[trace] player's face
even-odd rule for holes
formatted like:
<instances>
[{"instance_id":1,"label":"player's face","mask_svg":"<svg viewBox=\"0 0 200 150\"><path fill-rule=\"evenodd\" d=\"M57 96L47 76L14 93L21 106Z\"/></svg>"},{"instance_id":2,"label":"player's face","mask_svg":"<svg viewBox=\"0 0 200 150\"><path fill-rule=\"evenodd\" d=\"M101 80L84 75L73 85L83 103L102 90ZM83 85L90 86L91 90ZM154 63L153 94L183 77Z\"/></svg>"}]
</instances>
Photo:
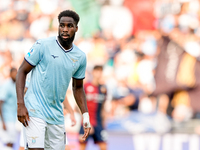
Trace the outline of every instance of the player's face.
<instances>
[{"instance_id":1,"label":"player's face","mask_svg":"<svg viewBox=\"0 0 200 150\"><path fill-rule=\"evenodd\" d=\"M63 46L71 44L73 41L75 36L75 32L77 32L78 28L78 27L75 22L73 18L69 17L61 17L59 24L59 38L61 42L61 43Z\"/></svg>"},{"instance_id":2,"label":"player's face","mask_svg":"<svg viewBox=\"0 0 200 150\"><path fill-rule=\"evenodd\" d=\"M100 80L102 76L102 70L100 69L95 69L97 70L93 70L93 77L96 79Z\"/></svg>"}]
</instances>

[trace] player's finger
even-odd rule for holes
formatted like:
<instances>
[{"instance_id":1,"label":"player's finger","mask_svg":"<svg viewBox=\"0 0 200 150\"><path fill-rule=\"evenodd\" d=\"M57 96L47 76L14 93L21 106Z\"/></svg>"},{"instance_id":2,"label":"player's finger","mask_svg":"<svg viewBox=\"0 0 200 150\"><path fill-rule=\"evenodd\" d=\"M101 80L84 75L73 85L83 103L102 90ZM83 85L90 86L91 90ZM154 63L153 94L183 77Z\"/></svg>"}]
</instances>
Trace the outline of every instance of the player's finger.
<instances>
[{"instance_id":1,"label":"player's finger","mask_svg":"<svg viewBox=\"0 0 200 150\"><path fill-rule=\"evenodd\" d=\"M82 140L85 141L86 140L88 136L87 133L84 133L83 137L82 135Z\"/></svg>"},{"instance_id":2,"label":"player's finger","mask_svg":"<svg viewBox=\"0 0 200 150\"><path fill-rule=\"evenodd\" d=\"M84 126L84 132L86 133L90 131L91 127L87 124L89 123L85 123ZM90 133L88 133L88 134L89 134Z\"/></svg>"},{"instance_id":3,"label":"player's finger","mask_svg":"<svg viewBox=\"0 0 200 150\"><path fill-rule=\"evenodd\" d=\"M26 120L25 123L23 124L26 128L28 126Z\"/></svg>"},{"instance_id":4,"label":"player's finger","mask_svg":"<svg viewBox=\"0 0 200 150\"><path fill-rule=\"evenodd\" d=\"M27 120L30 121L30 118L28 112L27 113Z\"/></svg>"},{"instance_id":5,"label":"player's finger","mask_svg":"<svg viewBox=\"0 0 200 150\"><path fill-rule=\"evenodd\" d=\"M18 120L23 124L24 122L24 118L22 116L18 116Z\"/></svg>"},{"instance_id":6,"label":"player's finger","mask_svg":"<svg viewBox=\"0 0 200 150\"><path fill-rule=\"evenodd\" d=\"M17 118L19 119L17 120L21 122L21 119L19 116Z\"/></svg>"},{"instance_id":7,"label":"player's finger","mask_svg":"<svg viewBox=\"0 0 200 150\"><path fill-rule=\"evenodd\" d=\"M86 140L85 133L82 137L82 141L85 141Z\"/></svg>"},{"instance_id":8,"label":"player's finger","mask_svg":"<svg viewBox=\"0 0 200 150\"><path fill-rule=\"evenodd\" d=\"M89 133L91 128L86 128L86 137L88 137Z\"/></svg>"},{"instance_id":9,"label":"player's finger","mask_svg":"<svg viewBox=\"0 0 200 150\"><path fill-rule=\"evenodd\" d=\"M26 127L25 121L24 117L22 118L23 117L19 118L19 121Z\"/></svg>"},{"instance_id":10,"label":"player's finger","mask_svg":"<svg viewBox=\"0 0 200 150\"><path fill-rule=\"evenodd\" d=\"M28 122L26 118L28 117L24 116L18 116L18 120L26 127L28 123Z\"/></svg>"},{"instance_id":11,"label":"player's finger","mask_svg":"<svg viewBox=\"0 0 200 150\"><path fill-rule=\"evenodd\" d=\"M84 133L82 137L82 140L85 141L86 139L86 129L84 129Z\"/></svg>"},{"instance_id":12,"label":"player's finger","mask_svg":"<svg viewBox=\"0 0 200 150\"><path fill-rule=\"evenodd\" d=\"M90 128L84 128L84 136L83 134L82 138L85 142L86 139L89 135Z\"/></svg>"},{"instance_id":13,"label":"player's finger","mask_svg":"<svg viewBox=\"0 0 200 150\"><path fill-rule=\"evenodd\" d=\"M25 119L26 128L28 125L28 119Z\"/></svg>"}]
</instances>

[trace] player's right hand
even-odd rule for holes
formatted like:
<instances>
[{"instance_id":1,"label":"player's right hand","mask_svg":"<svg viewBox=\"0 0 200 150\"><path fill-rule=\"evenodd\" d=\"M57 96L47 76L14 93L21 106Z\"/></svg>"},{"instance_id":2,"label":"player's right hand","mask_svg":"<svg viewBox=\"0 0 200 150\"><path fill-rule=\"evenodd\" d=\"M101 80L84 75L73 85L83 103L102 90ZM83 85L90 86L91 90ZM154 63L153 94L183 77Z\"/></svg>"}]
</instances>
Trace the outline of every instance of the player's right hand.
<instances>
[{"instance_id":1,"label":"player's right hand","mask_svg":"<svg viewBox=\"0 0 200 150\"><path fill-rule=\"evenodd\" d=\"M17 115L18 119L26 128L28 125L28 121L30 121L27 109L25 106L25 104L19 103L18 102Z\"/></svg>"}]
</instances>

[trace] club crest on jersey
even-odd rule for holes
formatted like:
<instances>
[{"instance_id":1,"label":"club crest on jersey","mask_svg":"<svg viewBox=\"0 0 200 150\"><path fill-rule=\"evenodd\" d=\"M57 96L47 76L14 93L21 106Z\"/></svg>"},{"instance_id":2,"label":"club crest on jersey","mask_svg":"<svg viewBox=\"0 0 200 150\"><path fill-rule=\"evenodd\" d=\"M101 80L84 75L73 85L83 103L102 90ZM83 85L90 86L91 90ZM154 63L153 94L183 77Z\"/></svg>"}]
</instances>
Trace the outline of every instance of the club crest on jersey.
<instances>
[{"instance_id":1,"label":"club crest on jersey","mask_svg":"<svg viewBox=\"0 0 200 150\"><path fill-rule=\"evenodd\" d=\"M73 66L74 68L76 66L76 62L77 62L79 61L72 58L71 59L73 63L72 62Z\"/></svg>"},{"instance_id":2,"label":"club crest on jersey","mask_svg":"<svg viewBox=\"0 0 200 150\"><path fill-rule=\"evenodd\" d=\"M37 137L30 137L32 138L32 142L33 144L36 143L36 138L39 138Z\"/></svg>"},{"instance_id":3,"label":"club crest on jersey","mask_svg":"<svg viewBox=\"0 0 200 150\"><path fill-rule=\"evenodd\" d=\"M72 58L71 59L73 62L74 63L78 61L79 60L76 60Z\"/></svg>"},{"instance_id":4,"label":"club crest on jersey","mask_svg":"<svg viewBox=\"0 0 200 150\"><path fill-rule=\"evenodd\" d=\"M34 51L34 49L32 47L28 53L27 52L28 57L30 57Z\"/></svg>"}]
</instances>

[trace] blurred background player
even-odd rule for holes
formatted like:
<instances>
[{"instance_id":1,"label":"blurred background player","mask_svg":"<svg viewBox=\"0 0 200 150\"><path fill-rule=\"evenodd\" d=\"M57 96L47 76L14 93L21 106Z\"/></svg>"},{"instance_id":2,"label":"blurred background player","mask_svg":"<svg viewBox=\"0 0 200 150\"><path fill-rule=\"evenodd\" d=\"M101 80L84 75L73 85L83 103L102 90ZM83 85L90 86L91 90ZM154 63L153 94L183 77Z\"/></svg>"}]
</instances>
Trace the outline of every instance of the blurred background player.
<instances>
[{"instance_id":1,"label":"blurred background player","mask_svg":"<svg viewBox=\"0 0 200 150\"><path fill-rule=\"evenodd\" d=\"M100 150L106 150L107 148L105 138L104 121L103 123L104 115L104 105L106 98L107 91L105 85L104 86L101 82L102 77L103 67L101 66L95 65L92 71L92 79L91 81L84 84L85 91L86 95L88 110L90 115L90 119L92 130L91 128L91 133L86 142L82 142L84 141L80 140L80 150L85 150L88 139L91 138L94 140L94 141L96 145L97 143L100 148ZM83 127L83 126L81 126L80 133L81 137L84 132Z\"/></svg>"},{"instance_id":2,"label":"blurred background player","mask_svg":"<svg viewBox=\"0 0 200 150\"><path fill-rule=\"evenodd\" d=\"M16 87L16 83L15 85L17 70L16 68L11 68L10 73L10 78L7 79L1 88L0 93L0 117L1 123L0 125L2 125L0 129L1 130L2 130L0 135L1 139L6 145L6 147L4 147L4 150L11 150L13 149L13 145L16 141L16 136L17 132L15 126L17 119L17 106Z\"/></svg>"}]
</instances>

